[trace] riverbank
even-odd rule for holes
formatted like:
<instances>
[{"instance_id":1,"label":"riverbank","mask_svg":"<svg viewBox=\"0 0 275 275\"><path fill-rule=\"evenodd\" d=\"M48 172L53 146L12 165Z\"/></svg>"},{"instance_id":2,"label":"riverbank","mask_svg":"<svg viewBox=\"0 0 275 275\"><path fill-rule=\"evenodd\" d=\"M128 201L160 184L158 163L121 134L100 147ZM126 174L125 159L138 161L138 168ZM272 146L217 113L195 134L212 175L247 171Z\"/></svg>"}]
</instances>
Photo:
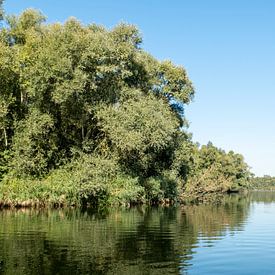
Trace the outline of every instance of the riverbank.
<instances>
[{"instance_id":1,"label":"riverbank","mask_svg":"<svg viewBox=\"0 0 275 275\"><path fill-rule=\"evenodd\" d=\"M179 188L182 184L166 180L165 184L168 185L170 193L166 192L160 179L152 179L148 182L139 183L137 178L133 179L125 177L119 176L111 181L99 184L91 183L85 191L78 175L71 174L66 171L56 171L48 177L42 180L20 179L10 179L0 183L0 207L14 207L18 208L22 207L31 208L52 208L93 206L94 207L119 206L127 207L135 205L164 205L202 203L218 203L220 199L223 195L231 192L230 188L233 184L229 182L211 181L209 179L199 183L197 182L188 183L183 190Z\"/></svg>"}]
</instances>

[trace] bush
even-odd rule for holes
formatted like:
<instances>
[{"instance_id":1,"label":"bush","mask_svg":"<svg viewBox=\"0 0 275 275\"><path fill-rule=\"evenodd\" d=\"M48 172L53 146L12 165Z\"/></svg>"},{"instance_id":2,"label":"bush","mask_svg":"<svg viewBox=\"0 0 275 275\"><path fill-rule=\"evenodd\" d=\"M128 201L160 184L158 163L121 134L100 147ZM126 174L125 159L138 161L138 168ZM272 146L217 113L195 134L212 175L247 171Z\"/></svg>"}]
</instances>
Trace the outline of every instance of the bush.
<instances>
[{"instance_id":1,"label":"bush","mask_svg":"<svg viewBox=\"0 0 275 275\"><path fill-rule=\"evenodd\" d=\"M8 175L4 179L0 187L0 205L13 206L62 206L79 205L79 197L77 187L71 179L71 174L64 169L58 169L53 172L46 178L42 180L36 179L21 179Z\"/></svg>"},{"instance_id":2,"label":"bush","mask_svg":"<svg viewBox=\"0 0 275 275\"><path fill-rule=\"evenodd\" d=\"M208 168L204 169L200 171L194 175L189 177L184 187L183 191L181 195L181 200L187 202L202 201L210 195L227 192L230 188L232 184L232 180L226 177L222 174L220 172L218 165L213 165Z\"/></svg>"},{"instance_id":3,"label":"bush","mask_svg":"<svg viewBox=\"0 0 275 275\"><path fill-rule=\"evenodd\" d=\"M110 204L123 205L129 205L143 203L145 202L145 191L144 187L140 186L139 181L137 177L135 178L130 177L129 175L119 174L116 179L113 180L109 185L110 194L110 198L109 200Z\"/></svg>"},{"instance_id":4,"label":"bush","mask_svg":"<svg viewBox=\"0 0 275 275\"><path fill-rule=\"evenodd\" d=\"M52 163L55 152L57 149L54 140L54 133L53 135L54 123L52 117L47 114L42 114L39 110L33 109L24 121L19 122L16 129L16 133L13 138L12 151L12 156L11 165L13 173L20 177L37 176L41 176L45 175L53 164Z\"/></svg>"}]
</instances>

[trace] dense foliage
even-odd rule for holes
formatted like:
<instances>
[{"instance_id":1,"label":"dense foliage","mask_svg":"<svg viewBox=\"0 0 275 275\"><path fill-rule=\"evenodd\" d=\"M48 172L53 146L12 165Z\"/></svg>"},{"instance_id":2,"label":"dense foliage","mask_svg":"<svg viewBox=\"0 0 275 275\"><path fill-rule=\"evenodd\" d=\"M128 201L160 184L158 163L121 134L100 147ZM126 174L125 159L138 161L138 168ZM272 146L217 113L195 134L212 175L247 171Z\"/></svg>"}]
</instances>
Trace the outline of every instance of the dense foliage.
<instances>
[{"instance_id":1,"label":"dense foliage","mask_svg":"<svg viewBox=\"0 0 275 275\"><path fill-rule=\"evenodd\" d=\"M227 153L209 144L201 147L193 143L190 136L186 131L187 122L184 113L184 107L192 101L194 90L185 70L169 61L159 61L144 51L141 47L142 38L135 25L121 24L110 30L95 24L85 26L72 17L65 23L45 24L45 16L34 10L27 10L19 16L6 16L6 22L0 32L0 176L2 180L0 187L0 201L4 204L45 204L118 203L127 204L145 202L175 201L181 199L202 197L207 193L224 192L238 189L245 186L250 175L248 168L241 155L232 152Z\"/></svg>"},{"instance_id":2,"label":"dense foliage","mask_svg":"<svg viewBox=\"0 0 275 275\"><path fill-rule=\"evenodd\" d=\"M3 20L4 11L3 10L3 0L0 0L0 20ZM0 23L1 23L1 22L0 21Z\"/></svg>"},{"instance_id":3,"label":"dense foliage","mask_svg":"<svg viewBox=\"0 0 275 275\"><path fill-rule=\"evenodd\" d=\"M266 175L262 177L254 177L251 179L251 183L250 187L251 189L262 190L274 190L275 188L275 177L272 177L268 175Z\"/></svg>"}]
</instances>

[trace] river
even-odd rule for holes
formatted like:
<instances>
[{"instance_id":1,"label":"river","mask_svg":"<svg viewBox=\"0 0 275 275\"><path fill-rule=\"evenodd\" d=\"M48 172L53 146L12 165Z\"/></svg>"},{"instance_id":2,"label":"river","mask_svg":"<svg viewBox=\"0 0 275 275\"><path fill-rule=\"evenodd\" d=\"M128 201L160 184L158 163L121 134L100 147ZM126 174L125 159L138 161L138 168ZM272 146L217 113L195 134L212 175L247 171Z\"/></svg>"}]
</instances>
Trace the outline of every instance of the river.
<instances>
[{"instance_id":1,"label":"river","mask_svg":"<svg viewBox=\"0 0 275 275\"><path fill-rule=\"evenodd\" d=\"M131 274L275 274L275 192L255 192L245 195L233 195L225 197L219 205L202 205L167 207L136 207L128 209L106 209L96 210L92 209L80 210L71 209L47 210L24 209L0 211L0 274Z\"/></svg>"}]
</instances>

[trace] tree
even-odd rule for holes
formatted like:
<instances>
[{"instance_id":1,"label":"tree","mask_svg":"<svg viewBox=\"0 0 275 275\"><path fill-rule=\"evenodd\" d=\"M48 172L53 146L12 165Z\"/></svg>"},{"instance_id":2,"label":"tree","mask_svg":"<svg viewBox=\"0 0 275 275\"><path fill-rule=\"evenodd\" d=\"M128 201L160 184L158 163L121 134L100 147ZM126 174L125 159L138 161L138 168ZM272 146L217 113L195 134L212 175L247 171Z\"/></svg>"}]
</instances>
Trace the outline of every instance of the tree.
<instances>
[{"instance_id":1,"label":"tree","mask_svg":"<svg viewBox=\"0 0 275 275\"><path fill-rule=\"evenodd\" d=\"M155 96L145 96L139 91L123 91L126 93L128 92L131 96L117 105L113 105L100 109L97 114L103 135L102 142L108 145L111 152L118 155L121 162L126 167L145 177L158 174L163 169L170 167L171 164L169 155L173 149L171 145L175 142L175 138L179 129L179 122L165 101L161 99L156 100Z\"/></svg>"},{"instance_id":2,"label":"tree","mask_svg":"<svg viewBox=\"0 0 275 275\"><path fill-rule=\"evenodd\" d=\"M75 19L69 19L64 25L56 24L43 26L44 16L34 10L27 10L19 17L9 17L8 21L9 25L7 41L12 41L12 47L17 49L16 60L20 82L20 102L27 116L29 108L35 108L42 113L47 113L52 116L57 134L57 142L69 155L73 147L90 152L101 146L107 136L112 144L118 144L111 133L105 131L112 128L118 130L115 119L107 118L108 112L118 116L121 121L125 122L126 132L134 118L142 122L136 130L145 137L139 141L145 147L141 151L140 144L134 149L146 159L157 159L157 150L163 151L165 146L172 140L182 123L182 116L177 113L170 99L178 100L187 105L191 101L194 91L184 69L173 65L171 62L160 62L155 59L139 48L141 38L137 28L131 25L121 24L110 31L93 25L87 27L82 25ZM159 120L159 127L153 126L155 118ZM144 144L150 140L153 148ZM126 159L132 151L129 146ZM121 140L127 143L125 137L121 136ZM112 145L109 152L114 152ZM105 123L103 127L101 121Z\"/></svg>"},{"instance_id":3,"label":"tree","mask_svg":"<svg viewBox=\"0 0 275 275\"><path fill-rule=\"evenodd\" d=\"M26 118L18 123L16 128L12 146L13 152L13 158L11 163L11 167L18 177L35 176L40 176L45 175L54 164L54 154L57 148L55 143L54 124L52 117L47 114L43 114L36 109L32 109Z\"/></svg>"},{"instance_id":4,"label":"tree","mask_svg":"<svg viewBox=\"0 0 275 275\"><path fill-rule=\"evenodd\" d=\"M209 183L213 178L209 177L210 171L214 172L216 178L230 179L238 188L248 177L248 168L241 155L225 152L210 144L200 147L192 142L191 135L187 133L187 122L184 112L185 106L191 102L194 96L194 88L183 67L174 65L171 61L159 61L141 48L142 38L139 31L134 25L120 24L110 30L95 24L85 26L73 17L63 23L45 24L45 16L36 10L28 9L19 16L7 16L5 26L0 31L0 174L7 173L15 180L23 179L22 183L38 180L42 186L59 186L58 196L54 196L59 202L64 200L59 196L67 188L68 198L92 198L97 202L113 193L125 203L141 200L145 197L152 201L177 198L180 190L185 190L186 185L194 183L193 179L204 179ZM113 169L112 175L106 171L107 166ZM64 178L62 185L59 177ZM224 190L219 185L217 190Z\"/></svg>"},{"instance_id":5,"label":"tree","mask_svg":"<svg viewBox=\"0 0 275 275\"><path fill-rule=\"evenodd\" d=\"M0 0L0 21L4 20L3 19L4 12L3 7L3 0Z\"/></svg>"}]
</instances>

